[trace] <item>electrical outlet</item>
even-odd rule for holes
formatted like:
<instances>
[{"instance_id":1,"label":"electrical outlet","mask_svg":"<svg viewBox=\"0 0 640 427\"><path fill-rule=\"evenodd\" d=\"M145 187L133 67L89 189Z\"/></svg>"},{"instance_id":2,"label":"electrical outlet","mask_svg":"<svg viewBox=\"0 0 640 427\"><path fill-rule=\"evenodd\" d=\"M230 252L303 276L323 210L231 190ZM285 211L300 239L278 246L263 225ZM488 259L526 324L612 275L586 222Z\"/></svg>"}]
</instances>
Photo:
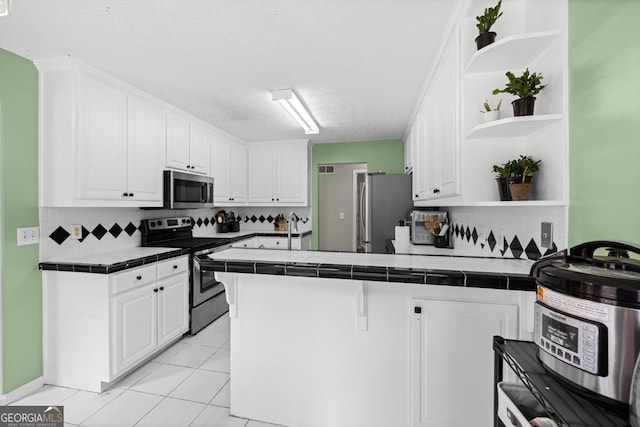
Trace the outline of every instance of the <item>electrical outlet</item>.
<instances>
[{"instance_id":1,"label":"electrical outlet","mask_svg":"<svg viewBox=\"0 0 640 427\"><path fill-rule=\"evenodd\" d=\"M71 233L70 238L76 240L78 240L82 238L82 226L79 224L74 224L72 225L71 226Z\"/></svg>"},{"instance_id":2,"label":"electrical outlet","mask_svg":"<svg viewBox=\"0 0 640 427\"><path fill-rule=\"evenodd\" d=\"M553 244L553 223L547 222L541 222L541 245L543 248L550 249Z\"/></svg>"},{"instance_id":3,"label":"electrical outlet","mask_svg":"<svg viewBox=\"0 0 640 427\"><path fill-rule=\"evenodd\" d=\"M17 246L36 244L40 243L39 242L39 227L28 227L24 228L17 228Z\"/></svg>"}]
</instances>

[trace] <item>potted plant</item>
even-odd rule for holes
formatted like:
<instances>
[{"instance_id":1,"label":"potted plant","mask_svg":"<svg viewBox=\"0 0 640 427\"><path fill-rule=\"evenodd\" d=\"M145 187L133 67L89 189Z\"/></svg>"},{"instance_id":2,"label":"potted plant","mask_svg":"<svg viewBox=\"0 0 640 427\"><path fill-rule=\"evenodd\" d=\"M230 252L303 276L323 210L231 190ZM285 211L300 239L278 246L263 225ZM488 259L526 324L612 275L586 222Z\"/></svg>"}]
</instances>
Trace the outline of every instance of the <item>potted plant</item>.
<instances>
[{"instance_id":1,"label":"potted plant","mask_svg":"<svg viewBox=\"0 0 640 427\"><path fill-rule=\"evenodd\" d=\"M493 109L490 105L486 99L483 105L484 110L480 110L483 114L484 120L485 123L499 119L500 115L500 108L502 100L501 98L497 105Z\"/></svg>"},{"instance_id":2,"label":"potted plant","mask_svg":"<svg viewBox=\"0 0 640 427\"><path fill-rule=\"evenodd\" d=\"M499 192L501 201L517 200L529 200L529 196L532 186L533 173L538 171L542 160L533 160L531 156L520 155L520 158L511 160L505 163L501 166L493 165L493 172L496 173L496 180L498 184Z\"/></svg>"},{"instance_id":3,"label":"potted plant","mask_svg":"<svg viewBox=\"0 0 640 427\"><path fill-rule=\"evenodd\" d=\"M492 8L485 8L483 15L477 16L476 19L478 22L476 25L480 34L475 39L477 47L477 51L488 45L494 43L496 35L496 33L490 31L491 28L502 14L500 11L501 4L501 0L499 0L497 4Z\"/></svg>"},{"instance_id":4,"label":"potted plant","mask_svg":"<svg viewBox=\"0 0 640 427\"><path fill-rule=\"evenodd\" d=\"M543 78L542 74L535 73L529 73L528 67L518 78L510 71L506 72L508 82L504 89L494 89L493 94L504 93L509 93L518 97L512 104L514 111L514 116L520 116L533 115L534 110L535 96L547 86L540 83Z\"/></svg>"}]
</instances>

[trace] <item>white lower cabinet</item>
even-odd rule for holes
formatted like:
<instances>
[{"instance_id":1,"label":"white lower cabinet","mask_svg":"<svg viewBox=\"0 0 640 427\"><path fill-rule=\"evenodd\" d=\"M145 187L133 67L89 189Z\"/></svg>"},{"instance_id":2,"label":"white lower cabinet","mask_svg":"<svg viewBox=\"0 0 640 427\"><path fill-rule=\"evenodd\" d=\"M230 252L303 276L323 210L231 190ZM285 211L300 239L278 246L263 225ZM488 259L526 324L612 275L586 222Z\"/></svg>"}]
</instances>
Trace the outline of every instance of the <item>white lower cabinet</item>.
<instances>
[{"instance_id":1,"label":"white lower cabinet","mask_svg":"<svg viewBox=\"0 0 640 427\"><path fill-rule=\"evenodd\" d=\"M188 301L189 283L188 256L184 256L108 275L70 272L48 271L43 272L44 289L45 337L45 381L50 384L98 392L104 391L106 384L114 382L188 331Z\"/></svg>"},{"instance_id":2,"label":"white lower cabinet","mask_svg":"<svg viewBox=\"0 0 640 427\"><path fill-rule=\"evenodd\" d=\"M412 427L430 427L437 426L456 427L487 426L492 424L493 414L493 351L491 345L493 335L518 339L518 304L504 304L481 302L469 302L417 299L412 301L411 352L411 397Z\"/></svg>"}]
</instances>

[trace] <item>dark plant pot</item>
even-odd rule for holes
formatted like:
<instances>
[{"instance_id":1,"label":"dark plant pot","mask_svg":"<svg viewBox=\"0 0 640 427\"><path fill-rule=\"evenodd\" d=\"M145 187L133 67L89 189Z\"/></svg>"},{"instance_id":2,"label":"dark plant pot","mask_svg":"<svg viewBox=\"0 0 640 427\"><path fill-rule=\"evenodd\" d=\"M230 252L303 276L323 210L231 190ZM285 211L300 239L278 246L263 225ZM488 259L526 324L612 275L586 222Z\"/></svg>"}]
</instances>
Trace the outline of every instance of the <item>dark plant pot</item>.
<instances>
[{"instance_id":1,"label":"dark plant pot","mask_svg":"<svg viewBox=\"0 0 640 427\"><path fill-rule=\"evenodd\" d=\"M512 200L510 190L509 192L509 187L510 177L499 177L501 178L496 178L496 182L497 182L500 199L500 201L510 201Z\"/></svg>"},{"instance_id":2,"label":"dark plant pot","mask_svg":"<svg viewBox=\"0 0 640 427\"><path fill-rule=\"evenodd\" d=\"M495 42L496 34L495 32L486 32L488 33L483 33L476 37L475 41L477 46L477 50L479 50L486 46Z\"/></svg>"},{"instance_id":3,"label":"dark plant pot","mask_svg":"<svg viewBox=\"0 0 640 427\"><path fill-rule=\"evenodd\" d=\"M514 116L525 116L534 114L534 107L536 98L532 96L528 97L522 98L512 101Z\"/></svg>"}]
</instances>

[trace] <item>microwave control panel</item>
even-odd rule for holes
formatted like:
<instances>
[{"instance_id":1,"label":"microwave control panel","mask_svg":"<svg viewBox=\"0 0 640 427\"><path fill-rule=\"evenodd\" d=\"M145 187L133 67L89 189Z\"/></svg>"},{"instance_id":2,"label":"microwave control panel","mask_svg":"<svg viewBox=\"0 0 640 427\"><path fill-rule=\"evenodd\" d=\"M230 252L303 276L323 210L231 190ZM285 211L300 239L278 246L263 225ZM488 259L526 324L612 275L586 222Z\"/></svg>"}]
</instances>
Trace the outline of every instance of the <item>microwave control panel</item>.
<instances>
[{"instance_id":1,"label":"microwave control panel","mask_svg":"<svg viewBox=\"0 0 640 427\"><path fill-rule=\"evenodd\" d=\"M563 362L595 375L604 375L601 358L606 356L606 326L596 322L580 319L551 309L536 301L534 309L535 316L534 331L534 339L538 347Z\"/></svg>"}]
</instances>

